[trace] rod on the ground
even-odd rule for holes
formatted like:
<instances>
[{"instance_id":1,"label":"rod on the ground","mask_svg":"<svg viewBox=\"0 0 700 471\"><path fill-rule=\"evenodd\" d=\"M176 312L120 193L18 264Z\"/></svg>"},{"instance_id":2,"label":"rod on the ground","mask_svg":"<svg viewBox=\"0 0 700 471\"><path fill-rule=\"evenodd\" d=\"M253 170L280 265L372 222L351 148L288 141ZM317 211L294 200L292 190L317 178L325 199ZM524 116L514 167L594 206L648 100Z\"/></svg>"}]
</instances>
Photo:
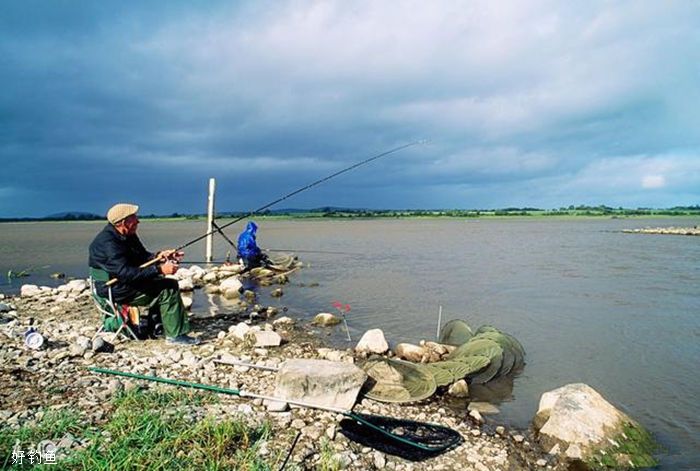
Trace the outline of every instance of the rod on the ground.
<instances>
[{"instance_id":1,"label":"rod on the ground","mask_svg":"<svg viewBox=\"0 0 700 471\"><path fill-rule=\"evenodd\" d=\"M277 402L287 403L293 405L344 414L350 414L348 410L334 407L321 405L269 396L251 393L242 390L225 388L209 385L184 381L132 373L93 367L89 367L88 370L93 372L149 381L158 382L176 386L205 390L219 393L233 395L241 397L257 398Z\"/></svg>"},{"instance_id":2,"label":"rod on the ground","mask_svg":"<svg viewBox=\"0 0 700 471\"><path fill-rule=\"evenodd\" d=\"M207 218L207 231L206 244L205 259L208 263L212 261L213 243L213 234L214 212L214 203L216 182L214 178L210 178L209 181L208 207Z\"/></svg>"},{"instance_id":3,"label":"rod on the ground","mask_svg":"<svg viewBox=\"0 0 700 471\"><path fill-rule=\"evenodd\" d=\"M442 307L443 306L439 305L438 320L437 325L436 338L439 342L440 334L441 323L442 311Z\"/></svg>"}]
</instances>

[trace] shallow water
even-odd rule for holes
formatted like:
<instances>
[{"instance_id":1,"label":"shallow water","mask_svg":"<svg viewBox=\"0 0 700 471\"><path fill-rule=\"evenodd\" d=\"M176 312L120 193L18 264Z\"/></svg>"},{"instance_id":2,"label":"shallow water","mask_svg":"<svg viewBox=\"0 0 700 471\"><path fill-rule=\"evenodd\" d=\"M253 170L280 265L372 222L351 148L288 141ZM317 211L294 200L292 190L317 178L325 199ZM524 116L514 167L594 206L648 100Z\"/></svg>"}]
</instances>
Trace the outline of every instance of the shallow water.
<instances>
[{"instance_id":1,"label":"shallow water","mask_svg":"<svg viewBox=\"0 0 700 471\"><path fill-rule=\"evenodd\" d=\"M352 305L348 320L353 341L369 328L382 328L391 343L435 338L438 306L442 306L443 322L462 317L474 327L488 323L517 337L527 350L527 367L510 388L503 388L500 420L521 427L526 427L543 392L571 382L585 382L653 431L667 450L661 457L663 469L690 469L700 467L700 381L694 371L700 357L700 237L624 234L621 229L652 226L697 225L698 219L517 219L421 220L312 220L260 221L259 244L264 247L292 250L308 265L294 276L282 299L271 302L289 307L291 315L310 317L320 311L332 311L333 299ZM0 289L12 293L21 283L49 284L48 273L61 271L70 276L85 276L86 248L101 223L34 223L30 224L0 224L0 273L34 266L33 275ZM203 233L203 222L143 222L139 233L147 247L157 248L180 244ZM341 347L348 346L343 329L335 330L329 340ZM203 243L188 248L188 260L202 259ZM227 250L225 241L216 239L217 259L222 260ZM199 293L194 310L207 310L208 300Z\"/></svg>"}]
</instances>

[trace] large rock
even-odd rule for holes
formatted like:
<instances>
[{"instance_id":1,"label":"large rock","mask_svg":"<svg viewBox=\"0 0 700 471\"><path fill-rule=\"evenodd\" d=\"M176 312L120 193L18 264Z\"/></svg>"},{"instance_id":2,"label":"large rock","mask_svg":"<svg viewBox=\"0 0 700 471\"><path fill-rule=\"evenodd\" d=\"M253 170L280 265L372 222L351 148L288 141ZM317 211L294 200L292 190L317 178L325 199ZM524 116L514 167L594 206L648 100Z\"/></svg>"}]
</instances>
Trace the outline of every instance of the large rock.
<instances>
[{"instance_id":1,"label":"large rock","mask_svg":"<svg viewBox=\"0 0 700 471\"><path fill-rule=\"evenodd\" d=\"M232 276L227 278L220 283L219 287L221 292L225 293L230 290L238 292L242 286L241 282L237 276Z\"/></svg>"},{"instance_id":2,"label":"large rock","mask_svg":"<svg viewBox=\"0 0 700 471\"><path fill-rule=\"evenodd\" d=\"M407 343L401 343L395 346L394 353L398 358L414 362L420 362L423 357L425 353L424 349L419 346Z\"/></svg>"},{"instance_id":3,"label":"large rock","mask_svg":"<svg viewBox=\"0 0 700 471\"><path fill-rule=\"evenodd\" d=\"M311 359L292 359L283 363L277 374L274 396L284 399L298 401L321 406L349 410L353 407L359 392L367 377L364 371L353 364Z\"/></svg>"},{"instance_id":4,"label":"large rock","mask_svg":"<svg viewBox=\"0 0 700 471\"><path fill-rule=\"evenodd\" d=\"M611 444L639 437L649 441L648 445L653 447L653 443L647 433L635 422L604 399L597 391L584 383L575 383L544 393L540 400L538 411L533 421L535 426L539 431L539 440L546 449L558 448L567 457L586 460L599 451L610 448ZM647 459L652 460L651 456L641 452L640 456L620 455L624 469L628 466L628 462L648 462ZM601 453L601 456L609 456L611 451Z\"/></svg>"},{"instance_id":5,"label":"large rock","mask_svg":"<svg viewBox=\"0 0 700 471\"><path fill-rule=\"evenodd\" d=\"M226 265L222 265L219 269L219 273L223 276L239 275L243 271L244 267L238 264L230 264Z\"/></svg>"},{"instance_id":6,"label":"large rock","mask_svg":"<svg viewBox=\"0 0 700 471\"><path fill-rule=\"evenodd\" d=\"M389 346L381 329L374 329L366 331L356 346L355 351L359 353L370 353L383 354L389 350Z\"/></svg>"},{"instance_id":7,"label":"large rock","mask_svg":"<svg viewBox=\"0 0 700 471\"><path fill-rule=\"evenodd\" d=\"M273 347L281 345L281 339L280 335L273 331L265 330L260 331L250 331L246 334L246 338L251 342L252 346L257 347Z\"/></svg>"},{"instance_id":8,"label":"large rock","mask_svg":"<svg viewBox=\"0 0 700 471\"><path fill-rule=\"evenodd\" d=\"M21 286L20 292L20 296L23 297L32 297L41 294L41 290L37 285L27 284L26 284Z\"/></svg>"},{"instance_id":9,"label":"large rock","mask_svg":"<svg viewBox=\"0 0 700 471\"><path fill-rule=\"evenodd\" d=\"M65 286L67 286L71 292L78 294L87 289L88 287L86 280L82 279L75 279L77 280L72 280L68 282Z\"/></svg>"},{"instance_id":10,"label":"large rock","mask_svg":"<svg viewBox=\"0 0 700 471\"><path fill-rule=\"evenodd\" d=\"M185 309L189 309L192 307L193 303L193 296L189 295L190 294L181 293L181 298Z\"/></svg>"},{"instance_id":11,"label":"large rock","mask_svg":"<svg viewBox=\"0 0 700 471\"><path fill-rule=\"evenodd\" d=\"M233 335L234 338L241 341L245 340L245 335L252 329L249 325L243 322L241 322L235 326L230 326L229 330Z\"/></svg>"},{"instance_id":12,"label":"large rock","mask_svg":"<svg viewBox=\"0 0 700 471\"><path fill-rule=\"evenodd\" d=\"M192 277L187 277L189 278L182 278L178 280L178 286L180 291L182 292L186 292L193 291L194 289L194 283Z\"/></svg>"},{"instance_id":13,"label":"large rock","mask_svg":"<svg viewBox=\"0 0 700 471\"><path fill-rule=\"evenodd\" d=\"M330 313L318 313L313 320L313 324L324 326L330 326L339 324L341 321L341 319L334 315Z\"/></svg>"}]
</instances>

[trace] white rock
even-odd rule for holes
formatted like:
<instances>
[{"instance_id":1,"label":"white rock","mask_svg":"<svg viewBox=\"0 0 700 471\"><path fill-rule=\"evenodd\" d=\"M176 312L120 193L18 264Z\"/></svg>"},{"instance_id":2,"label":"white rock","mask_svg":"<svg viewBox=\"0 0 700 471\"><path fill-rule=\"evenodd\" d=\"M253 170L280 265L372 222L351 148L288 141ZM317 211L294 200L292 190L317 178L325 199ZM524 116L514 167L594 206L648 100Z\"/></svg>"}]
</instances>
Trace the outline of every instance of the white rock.
<instances>
[{"instance_id":1,"label":"white rock","mask_svg":"<svg viewBox=\"0 0 700 471\"><path fill-rule=\"evenodd\" d=\"M273 331L262 330L264 331L250 331L245 337L252 337L253 345L255 347L270 347L279 346L281 343L281 339L280 335Z\"/></svg>"},{"instance_id":2,"label":"white rock","mask_svg":"<svg viewBox=\"0 0 700 471\"><path fill-rule=\"evenodd\" d=\"M266 407L268 411L273 412L283 412L287 410L289 406L287 402L281 401L274 401L266 399L263 403Z\"/></svg>"},{"instance_id":3,"label":"white rock","mask_svg":"<svg viewBox=\"0 0 700 471\"><path fill-rule=\"evenodd\" d=\"M194 284L193 279L188 277L189 278L183 278L179 279L178 284L179 290L182 292L186 292L193 291L194 289Z\"/></svg>"},{"instance_id":4,"label":"white rock","mask_svg":"<svg viewBox=\"0 0 700 471\"><path fill-rule=\"evenodd\" d=\"M246 340L245 339L246 334L252 329L249 325L243 322L242 322L233 327L232 333L234 338L240 341ZM228 330L231 331L231 329Z\"/></svg>"},{"instance_id":5,"label":"white rock","mask_svg":"<svg viewBox=\"0 0 700 471\"><path fill-rule=\"evenodd\" d=\"M469 412L469 416L473 418L478 424L482 424L486 422L485 421L481 414L480 414L478 410L473 410Z\"/></svg>"},{"instance_id":6,"label":"white rock","mask_svg":"<svg viewBox=\"0 0 700 471\"><path fill-rule=\"evenodd\" d=\"M567 449L565 453L566 457L573 460L582 460L583 457L581 449L577 444L571 444Z\"/></svg>"},{"instance_id":7,"label":"white rock","mask_svg":"<svg viewBox=\"0 0 700 471\"><path fill-rule=\"evenodd\" d=\"M276 326L293 325L295 324L295 320L289 317L285 316L280 318L273 321L273 325Z\"/></svg>"},{"instance_id":8,"label":"white rock","mask_svg":"<svg viewBox=\"0 0 700 471\"><path fill-rule=\"evenodd\" d=\"M80 279L76 279L78 280L72 280L65 285L68 286L70 291L75 293L79 293L87 289L88 287L86 280Z\"/></svg>"},{"instance_id":9,"label":"white rock","mask_svg":"<svg viewBox=\"0 0 700 471\"><path fill-rule=\"evenodd\" d=\"M193 298L192 296L181 293L181 297L183 304L186 309L190 309L193 304Z\"/></svg>"},{"instance_id":10,"label":"white rock","mask_svg":"<svg viewBox=\"0 0 700 471\"><path fill-rule=\"evenodd\" d=\"M386 463L386 459L384 455L384 454L379 451L375 450L373 454L373 463L376 469L380 470L385 468Z\"/></svg>"},{"instance_id":11,"label":"white rock","mask_svg":"<svg viewBox=\"0 0 700 471\"><path fill-rule=\"evenodd\" d=\"M389 350L389 346L381 329L371 329L364 333L364 334L358 343L355 348L355 352L382 354Z\"/></svg>"},{"instance_id":12,"label":"white rock","mask_svg":"<svg viewBox=\"0 0 700 471\"><path fill-rule=\"evenodd\" d=\"M227 278L220 283L219 287L222 292L226 292L228 290L233 290L238 291L242 286L242 284L237 276L232 276Z\"/></svg>"},{"instance_id":13,"label":"white rock","mask_svg":"<svg viewBox=\"0 0 700 471\"><path fill-rule=\"evenodd\" d=\"M468 405L468 410L478 410L481 414L488 415L499 414L500 410L495 406L487 402L473 401Z\"/></svg>"},{"instance_id":14,"label":"white rock","mask_svg":"<svg viewBox=\"0 0 700 471\"><path fill-rule=\"evenodd\" d=\"M67 284L66 284L59 286L56 288L58 293L63 293L63 294L67 293L71 291L71 287Z\"/></svg>"},{"instance_id":15,"label":"white rock","mask_svg":"<svg viewBox=\"0 0 700 471\"><path fill-rule=\"evenodd\" d=\"M174 276L174 278L178 280L182 280L192 278L193 275L190 269L190 268L183 267L179 267L177 271Z\"/></svg>"},{"instance_id":16,"label":"white rock","mask_svg":"<svg viewBox=\"0 0 700 471\"><path fill-rule=\"evenodd\" d=\"M329 313L319 313L314 317L313 324L324 326L330 326L339 324L342 320L333 314Z\"/></svg>"},{"instance_id":17,"label":"white rock","mask_svg":"<svg viewBox=\"0 0 700 471\"><path fill-rule=\"evenodd\" d=\"M32 297L40 295L42 291L41 290L37 285L26 284L21 286L20 292L20 296L23 297Z\"/></svg>"},{"instance_id":18,"label":"white rock","mask_svg":"<svg viewBox=\"0 0 700 471\"><path fill-rule=\"evenodd\" d=\"M469 396L469 389L467 384L465 380L461 379L449 386L448 393L449 395L460 398L465 398Z\"/></svg>"},{"instance_id":19,"label":"white rock","mask_svg":"<svg viewBox=\"0 0 700 471\"><path fill-rule=\"evenodd\" d=\"M620 432L624 422L634 422L628 417L605 400L601 395L588 385L581 383L567 385L552 391L544 393L541 398L538 411L534 419L535 427L539 429L540 440L546 448L559 444L568 449L570 445L574 444L578 446L584 459L597 449L607 447L608 439Z\"/></svg>"},{"instance_id":20,"label":"white rock","mask_svg":"<svg viewBox=\"0 0 700 471\"><path fill-rule=\"evenodd\" d=\"M420 362L425 352L422 347L407 343L401 343L395 346L394 352L397 357L403 359L414 362Z\"/></svg>"},{"instance_id":21,"label":"white rock","mask_svg":"<svg viewBox=\"0 0 700 471\"><path fill-rule=\"evenodd\" d=\"M365 381L367 376L363 370L354 365L323 360L293 359L284 362L277 373L274 396L281 398L348 410L354 405L360 390Z\"/></svg>"},{"instance_id":22,"label":"white rock","mask_svg":"<svg viewBox=\"0 0 700 471\"><path fill-rule=\"evenodd\" d=\"M207 272L202 278L204 282L211 283L216 282L218 279L218 274L215 272Z\"/></svg>"}]
</instances>

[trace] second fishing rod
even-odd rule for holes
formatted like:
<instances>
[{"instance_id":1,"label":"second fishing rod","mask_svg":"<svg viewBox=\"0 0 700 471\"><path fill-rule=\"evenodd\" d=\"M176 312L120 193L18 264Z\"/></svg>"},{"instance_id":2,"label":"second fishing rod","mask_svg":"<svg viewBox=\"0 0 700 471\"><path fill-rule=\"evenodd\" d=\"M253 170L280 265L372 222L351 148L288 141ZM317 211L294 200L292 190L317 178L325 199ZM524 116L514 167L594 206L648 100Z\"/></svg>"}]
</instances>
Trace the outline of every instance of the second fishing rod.
<instances>
[{"instance_id":1,"label":"second fishing rod","mask_svg":"<svg viewBox=\"0 0 700 471\"><path fill-rule=\"evenodd\" d=\"M254 210L247 213L221 226L214 225L214 229L174 249L176 253L191 245L202 240L208 236L217 232L221 234L227 241L235 247L235 244L224 234L223 229L249 217L257 214L291 197L338 176L361 166L389 155L414 146L424 144L428 141L422 140L417 140L388 150L356 163L332 174L306 185ZM141 265L140 268L145 268L161 261L161 258L155 258ZM118 280L112 279L108 283L109 286Z\"/></svg>"}]
</instances>

